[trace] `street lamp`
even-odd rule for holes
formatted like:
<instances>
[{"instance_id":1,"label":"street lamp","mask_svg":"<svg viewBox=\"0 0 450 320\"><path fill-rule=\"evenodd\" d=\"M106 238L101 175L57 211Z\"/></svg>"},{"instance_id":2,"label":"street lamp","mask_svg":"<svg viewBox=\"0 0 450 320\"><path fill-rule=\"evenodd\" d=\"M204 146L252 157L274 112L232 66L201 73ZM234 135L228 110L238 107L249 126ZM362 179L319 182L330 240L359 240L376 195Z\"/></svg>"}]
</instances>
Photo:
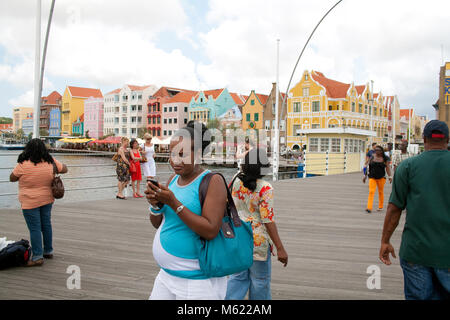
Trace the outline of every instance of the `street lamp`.
<instances>
[{"instance_id":1,"label":"street lamp","mask_svg":"<svg viewBox=\"0 0 450 320\"><path fill-rule=\"evenodd\" d=\"M340 4L343 0L339 0L329 9L319 21L311 33L303 47L302 51L301 51L299 56L293 69L284 97L283 97L281 113L279 113L283 116L286 105L286 100L289 93L289 89L295 72L299 62L310 40L318 27L325 18L336 6ZM287 146L287 120L285 119L286 123L285 132L285 142ZM279 124L280 123L276 122L276 132L279 132L280 128ZM278 162L277 164L274 163L278 169Z\"/></svg>"}]
</instances>

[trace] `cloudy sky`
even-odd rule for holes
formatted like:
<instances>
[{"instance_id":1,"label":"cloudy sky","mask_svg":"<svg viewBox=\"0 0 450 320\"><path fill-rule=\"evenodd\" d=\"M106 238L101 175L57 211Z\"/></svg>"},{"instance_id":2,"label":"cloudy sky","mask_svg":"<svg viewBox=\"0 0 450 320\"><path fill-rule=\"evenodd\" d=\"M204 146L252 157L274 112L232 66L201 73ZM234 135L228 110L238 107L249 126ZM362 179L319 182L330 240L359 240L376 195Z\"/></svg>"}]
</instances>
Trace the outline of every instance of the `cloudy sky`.
<instances>
[{"instance_id":1,"label":"cloudy sky","mask_svg":"<svg viewBox=\"0 0 450 320\"><path fill-rule=\"evenodd\" d=\"M62 94L67 85L101 88L103 94L125 84L171 86L195 90L227 87L230 91L247 94L253 89L260 93L268 94L276 74L276 39L280 39L280 89L285 90L298 55L313 27L337 0L128 0L57 0L52 25L47 57L43 96L55 90ZM450 61L450 0L409 1L397 0L344 0L324 21L316 32L295 73L294 85L304 69L321 71L328 77L342 82L360 84L374 80L374 89L386 95L397 95L403 107L415 107L418 113L434 118L434 110L431 106L438 98L438 75L442 60ZM33 0L0 0L0 116L11 116L13 106L33 106L35 12L37 3ZM51 0L42 0L42 37L43 41Z\"/></svg>"}]
</instances>

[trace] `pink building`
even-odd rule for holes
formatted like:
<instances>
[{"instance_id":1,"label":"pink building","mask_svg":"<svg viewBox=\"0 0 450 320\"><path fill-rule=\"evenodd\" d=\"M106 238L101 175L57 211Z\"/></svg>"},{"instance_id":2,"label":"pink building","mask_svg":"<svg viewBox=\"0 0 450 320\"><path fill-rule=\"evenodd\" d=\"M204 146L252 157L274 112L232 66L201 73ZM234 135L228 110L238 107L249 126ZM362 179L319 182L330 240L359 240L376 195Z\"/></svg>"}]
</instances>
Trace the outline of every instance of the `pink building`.
<instances>
[{"instance_id":1,"label":"pink building","mask_svg":"<svg viewBox=\"0 0 450 320\"><path fill-rule=\"evenodd\" d=\"M103 127L104 105L104 101L103 97L99 98L89 97L84 102L84 130L85 134L89 130L88 135L93 138L97 139L103 135Z\"/></svg>"},{"instance_id":2,"label":"pink building","mask_svg":"<svg viewBox=\"0 0 450 320\"><path fill-rule=\"evenodd\" d=\"M187 124L189 116L188 111L188 107L190 102L197 92L193 91L189 91L187 92L181 92L170 98L162 105L162 139L172 136L178 129L183 128Z\"/></svg>"}]
</instances>

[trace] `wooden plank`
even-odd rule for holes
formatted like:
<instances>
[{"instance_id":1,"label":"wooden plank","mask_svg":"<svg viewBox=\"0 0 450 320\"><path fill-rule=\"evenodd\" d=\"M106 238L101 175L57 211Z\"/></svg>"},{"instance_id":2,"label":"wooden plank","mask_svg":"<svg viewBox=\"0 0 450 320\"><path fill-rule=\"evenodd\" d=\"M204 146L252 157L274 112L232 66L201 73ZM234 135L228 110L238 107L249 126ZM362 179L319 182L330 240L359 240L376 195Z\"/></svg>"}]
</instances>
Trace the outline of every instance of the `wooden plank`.
<instances>
[{"instance_id":1,"label":"wooden plank","mask_svg":"<svg viewBox=\"0 0 450 320\"><path fill-rule=\"evenodd\" d=\"M286 269L273 257L272 262L272 294L274 299L403 299L403 281L398 259L389 268L377 260L384 214L376 212L369 215L364 213L369 187L361 182L361 173L331 176L279 181L275 183L275 218L280 235L289 254L289 265ZM55 255L54 260L46 260L43 267L8 269L0 272L0 299L147 299L159 269L152 256L152 243L155 231L148 220L148 205L144 199L129 199L125 201L113 199L109 200L70 203L55 203L52 213L52 218ZM0 211L0 236L15 240L30 237L20 210L5 209ZM66 271L69 265L78 265L81 270L81 290L68 290L66 284L69 275ZM369 290L365 284L370 275L366 273L369 265L377 265L381 271L381 290ZM392 241L398 253L401 232L395 232ZM391 188L388 183L385 188L385 208ZM374 202L376 208L378 199L376 194ZM398 229L403 229L403 218Z\"/></svg>"}]
</instances>

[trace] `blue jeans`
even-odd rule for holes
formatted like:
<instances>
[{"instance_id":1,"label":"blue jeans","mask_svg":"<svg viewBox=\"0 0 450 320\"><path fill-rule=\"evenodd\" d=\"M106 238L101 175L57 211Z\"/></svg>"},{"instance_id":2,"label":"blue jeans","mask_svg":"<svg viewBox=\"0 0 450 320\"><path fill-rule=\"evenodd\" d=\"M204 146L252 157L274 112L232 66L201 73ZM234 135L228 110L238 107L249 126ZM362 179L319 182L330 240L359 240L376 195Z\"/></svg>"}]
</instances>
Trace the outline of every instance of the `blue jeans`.
<instances>
[{"instance_id":1,"label":"blue jeans","mask_svg":"<svg viewBox=\"0 0 450 320\"><path fill-rule=\"evenodd\" d=\"M51 212L52 207L52 203L45 205L37 208L31 209L22 209L24 217L28 227L30 234L30 238L32 250L32 262L43 258L43 254L53 254L52 239ZM44 248L43 250L42 246L42 238L43 236Z\"/></svg>"},{"instance_id":2,"label":"blue jeans","mask_svg":"<svg viewBox=\"0 0 450 320\"><path fill-rule=\"evenodd\" d=\"M433 268L411 263L400 258L400 264L403 270L404 278L404 291L406 300L435 300L450 299L450 268Z\"/></svg>"},{"instance_id":3,"label":"blue jeans","mask_svg":"<svg viewBox=\"0 0 450 320\"><path fill-rule=\"evenodd\" d=\"M229 277L227 285L227 291L225 300L243 300L249 290L249 300L271 300L271 291L270 287L271 279L271 255L269 250L267 261L254 261L252 267L239 273L234 274Z\"/></svg>"}]
</instances>

